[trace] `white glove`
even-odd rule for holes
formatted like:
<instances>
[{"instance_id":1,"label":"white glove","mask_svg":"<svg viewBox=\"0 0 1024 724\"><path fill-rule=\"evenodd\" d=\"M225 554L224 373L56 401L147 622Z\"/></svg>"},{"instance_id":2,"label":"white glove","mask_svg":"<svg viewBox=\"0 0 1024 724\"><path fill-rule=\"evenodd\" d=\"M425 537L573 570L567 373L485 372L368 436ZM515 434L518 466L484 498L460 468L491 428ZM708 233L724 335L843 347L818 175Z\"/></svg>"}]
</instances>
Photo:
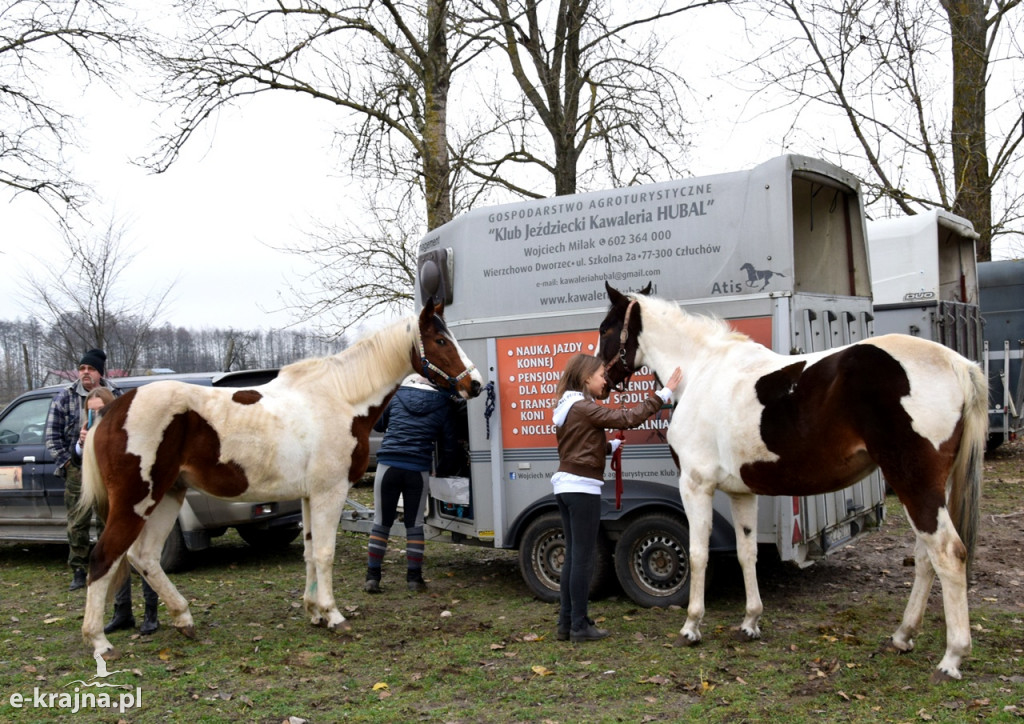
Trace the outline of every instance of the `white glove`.
<instances>
[{"instance_id":1,"label":"white glove","mask_svg":"<svg viewBox=\"0 0 1024 724\"><path fill-rule=\"evenodd\" d=\"M662 389L656 392L656 395L661 398L664 403L667 404L671 403L672 399L672 390L668 387L663 387Z\"/></svg>"},{"instance_id":2,"label":"white glove","mask_svg":"<svg viewBox=\"0 0 1024 724\"><path fill-rule=\"evenodd\" d=\"M621 445L623 441L617 438L613 438L615 439L610 440L611 451L613 455Z\"/></svg>"}]
</instances>

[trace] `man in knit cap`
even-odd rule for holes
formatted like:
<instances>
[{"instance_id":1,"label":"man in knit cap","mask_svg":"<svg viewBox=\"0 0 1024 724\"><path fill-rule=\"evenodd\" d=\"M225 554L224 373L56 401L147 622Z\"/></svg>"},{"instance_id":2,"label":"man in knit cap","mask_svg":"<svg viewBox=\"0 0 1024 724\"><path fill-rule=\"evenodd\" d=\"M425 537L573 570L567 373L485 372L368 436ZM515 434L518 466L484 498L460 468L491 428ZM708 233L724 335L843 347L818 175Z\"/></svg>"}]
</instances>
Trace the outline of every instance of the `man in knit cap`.
<instances>
[{"instance_id":1,"label":"man in knit cap","mask_svg":"<svg viewBox=\"0 0 1024 724\"><path fill-rule=\"evenodd\" d=\"M72 570L72 580L69 590L73 591L84 587L86 583L86 567L90 550L89 534L93 511L89 510L75 515L78 502L81 496L81 468L73 453L86 417L84 413L86 397L91 390L99 386L106 386L117 396L121 392L105 379L106 353L101 349L91 349L82 356L78 366L78 380L55 396L51 404L47 418L45 438L47 448L56 465L56 473L65 480L64 502L68 513L67 531L70 550L68 562Z\"/></svg>"}]
</instances>

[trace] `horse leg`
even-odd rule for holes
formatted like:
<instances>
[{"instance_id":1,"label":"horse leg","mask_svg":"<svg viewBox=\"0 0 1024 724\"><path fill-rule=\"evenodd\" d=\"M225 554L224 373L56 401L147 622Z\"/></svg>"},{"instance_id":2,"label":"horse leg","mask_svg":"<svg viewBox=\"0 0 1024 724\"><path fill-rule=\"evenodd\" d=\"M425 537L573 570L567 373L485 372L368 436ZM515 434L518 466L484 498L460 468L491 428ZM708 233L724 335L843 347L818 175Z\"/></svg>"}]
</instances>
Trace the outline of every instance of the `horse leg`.
<instances>
[{"instance_id":1,"label":"horse leg","mask_svg":"<svg viewBox=\"0 0 1024 724\"><path fill-rule=\"evenodd\" d=\"M759 620L764 609L760 595L756 572L757 550L757 497L751 494L730 495L731 508L737 543L737 553L743 574L746 596L745 616L740 627L745 639L755 640L760 638Z\"/></svg>"},{"instance_id":2,"label":"horse leg","mask_svg":"<svg viewBox=\"0 0 1024 724\"><path fill-rule=\"evenodd\" d=\"M138 536L145 523L131 508L111 502L104 529L90 556L87 595L82 627L83 638L87 645L92 645L94 657L100 656L108 660L116 659L118 654L105 635L103 618L112 583L120 582L119 571L125 553Z\"/></svg>"},{"instance_id":3,"label":"horse leg","mask_svg":"<svg viewBox=\"0 0 1024 724\"><path fill-rule=\"evenodd\" d=\"M137 539L129 549L128 554L129 561L144 578L164 602L173 627L190 639L195 638L194 622L187 602L167 576L160 564L160 556L165 542L176 521L185 493L185 488L171 490L160 502L152 512Z\"/></svg>"},{"instance_id":4,"label":"horse leg","mask_svg":"<svg viewBox=\"0 0 1024 724\"><path fill-rule=\"evenodd\" d=\"M709 557L709 544L712 525L712 494L698 489L690 480L681 480L680 489L683 505L687 516L689 529L689 552L691 571L690 592L686 621L680 633L683 642L693 646L701 641L700 627L705 611L704 599L706 574Z\"/></svg>"},{"instance_id":5,"label":"horse leg","mask_svg":"<svg viewBox=\"0 0 1024 724\"><path fill-rule=\"evenodd\" d=\"M905 653L913 650L914 645L913 637L919 629L923 620L935 574L934 568L927 550L927 546L921 535L917 534L915 545L915 576L909 597L900 626L893 634L890 641L891 646L900 653Z\"/></svg>"},{"instance_id":6,"label":"horse leg","mask_svg":"<svg viewBox=\"0 0 1024 724\"><path fill-rule=\"evenodd\" d=\"M917 531L917 541L915 545L915 579L901 625L892 636L892 646L903 653L914 649L913 636L922 623L931 587L937 572L940 580L946 626L946 651L932 677L933 681L961 678L959 666L964 657L970 653L972 647L967 599L966 550L957 534L945 509L940 509L938 519L938 528L934 534L924 534Z\"/></svg>"},{"instance_id":7,"label":"horse leg","mask_svg":"<svg viewBox=\"0 0 1024 724\"><path fill-rule=\"evenodd\" d=\"M117 576L118 570L122 562L123 555L119 555L102 574L94 578L91 574L86 594L86 601L82 627L82 635L86 644L92 646L94 658L98 656L106 660L113 660L118 658L119 654L107 638L103 630L104 626L103 616L107 605L111 584Z\"/></svg>"},{"instance_id":8,"label":"horse leg","mask_svg":"<svg viewBox=\"0 0 1024 724\"><path fill-rule=\"evenodd\" d=\"M303 603L306 611L314 625L320 625L321 621L314 597L317 591L316 580L316 570L313 553L313 532L309 498L304 496L301 500L301 508L303 524L303 544L306 575L306 582L303 595Z\"/></svg>"},{"instance_id":9,"label":"horse leg","mask_svg":"<svg viewBox=\"0 0 1024 724\"><path fill-rule=\"evenodd\" d=\"M325 625L330 630L351 630L350 626L337 608L333 592L333 564L337 535L341 514L348 488L347 484L341 484L333 489L316 496L310 495L310 513L312 560L315 568L316 578L311 585L307 583L307 589L304 598L307 602L307 612L312 605L311 622L317 625Z\"/></svg>"}]
</instances>

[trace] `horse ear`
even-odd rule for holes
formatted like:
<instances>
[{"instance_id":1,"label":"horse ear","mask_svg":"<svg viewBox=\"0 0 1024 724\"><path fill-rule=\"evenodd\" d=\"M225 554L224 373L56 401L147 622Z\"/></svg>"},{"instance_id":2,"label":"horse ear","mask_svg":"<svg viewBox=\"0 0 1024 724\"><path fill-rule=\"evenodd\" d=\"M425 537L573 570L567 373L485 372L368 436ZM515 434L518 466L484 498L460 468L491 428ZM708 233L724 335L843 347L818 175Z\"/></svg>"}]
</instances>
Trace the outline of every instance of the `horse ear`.
<instances>
[{"instance_id":1,"label":"horse ear","mask_svg":"<svg viewBox=\"0 0 1024 724\"><path fill-rule=\"evenodd\" d=\"M639 291L639 293L645 296L651 295L652 287L653 283L649 281L646 286Z\"/></svg>"},{"instance_id":2,"label":"horse ear","mask_svg":"<svg viewBox=\"0 0 1024 724\"><path fill-rule=\"evenodd\" d=\"M619 291L614 288L606 281L605 283L606 289L607 294L610 302L614 306L624 299L623 295Z\"/></svg>"},{"instance_id":3,"label":"horse ear","mask_svg":"<svg viewBox=\"0 0 1024 724\"><path fill-rule=\"evenodd\" d=\"M439 316L443 317L444 307L444 303L435 296L431 296L427 301L424 306L422 314L425 317Z\"/></svg>"}]
</instances>

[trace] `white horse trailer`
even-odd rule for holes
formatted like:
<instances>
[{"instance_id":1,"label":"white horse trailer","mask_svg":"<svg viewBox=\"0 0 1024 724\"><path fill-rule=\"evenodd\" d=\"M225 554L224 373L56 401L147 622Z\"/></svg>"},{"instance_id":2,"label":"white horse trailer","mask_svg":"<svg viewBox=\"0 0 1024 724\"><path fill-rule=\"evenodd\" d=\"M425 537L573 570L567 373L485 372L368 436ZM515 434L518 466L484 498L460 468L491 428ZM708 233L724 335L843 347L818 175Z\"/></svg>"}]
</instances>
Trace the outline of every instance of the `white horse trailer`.
<instances>
[{"instance_id":1,"label":"white horse trailer","mask_svg":"<svg viewBox=\"0 0 1024 724\"><path fill-rule=\"evenodd\" d=\"M462 346L484 373L490 392L466 405L470 484L461 498L444 501L431 494L426 519L428 536L519 550L522 575L536 596L556 601L564 547L560 521L549 481L559 462L551 416L557 381L570 354L595 351L598 327L608 308L605 281L623 291L637 290L652 281L656 295L679 301L690 312L718 315L760 343L782 353L819 351L861 340L872 333L871 290L859 180L839 168L816 159L787 154L745 171L475 209L430 232L420 243L416 289L418 304L434 295L446 301L445 319ZM627 432L622 456L623 498L617 507L612 483L606 483L602 509L601 554L594 583L614 573L627 594L640 605L684 604L689 594L688 531L678 489L678 473L664 438L670 415L687 411L665 409L641 428ZM797 565L807 565L880 523L884 513L884 486L878 473L839 493L802 498L761 498L758 541ZM727 498L716 499L712 551L726 553L736 550ZM652 375L640 373L624 394L612 394L609 405L630 404L655 385ZM344 523L358 529L359 513Z\"/></svg>"},{"instance_id":2,"label":"white horse trailer","mask_svg":"<svg viewBox=\"0 0 1024 724\"><path fill-rule=\"evenodd\" d=\"M981 314L975 242L978 237L970 221L943 210L933 209L915 215L867 222L867 226L876 334L899 333L922 337L950 347L965 357L979 363L983 360Z\"/></svg>"}]
</instances>

